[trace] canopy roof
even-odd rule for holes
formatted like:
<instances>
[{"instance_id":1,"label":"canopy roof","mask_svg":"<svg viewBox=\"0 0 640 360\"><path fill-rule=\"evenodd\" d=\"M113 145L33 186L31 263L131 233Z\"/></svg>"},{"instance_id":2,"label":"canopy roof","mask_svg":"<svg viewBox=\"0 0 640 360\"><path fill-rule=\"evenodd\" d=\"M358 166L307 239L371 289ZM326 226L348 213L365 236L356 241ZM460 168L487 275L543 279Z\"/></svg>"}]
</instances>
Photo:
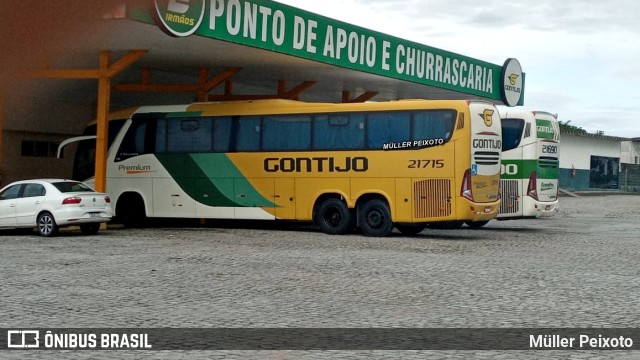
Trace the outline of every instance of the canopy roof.
<instances>
[{"instance_id":1,"label":"canopy roof","mask_svg":"<svg viewBox=\"0 0 640 360\"><path fill-rule=\"evenodd\" d=\"M224 84L211 89L208 94L212 100L237 97L294 95L298 100L317 101L384 100L406 98L444 99L484 99L503 105L503 66L490 63L422 45L351 25L268 0L253 1L239 0L191 0L191 8L183 2L167 1L130 1L125 4L105 0L86 5L65 1L52 5L48 2L26 1L8 13L18 13L9 20L10 32L19 33L9 41L10 60L1 60L5 81L24 70L48 68L53 69L96 69L99 51L110 50L115 61L132 50L146 50L145 55L112 80L115 104L132 105L185 101L194 94L185 90L187 97L160 95L157 87L152 95L131 94L135 84L194 84L204 68L209 79L220 74L228 75ZM19 81L19 85L42 91L52 96L95 98L94 82L40 80L34 81ZM191 18L200 25L176 36L171 27L177 23L190 21L189 10L203 9ZM173 24L166 20L167 16L176 20ZM523 78L520 89L524 89Z\"/></svg>"}]
</instances>

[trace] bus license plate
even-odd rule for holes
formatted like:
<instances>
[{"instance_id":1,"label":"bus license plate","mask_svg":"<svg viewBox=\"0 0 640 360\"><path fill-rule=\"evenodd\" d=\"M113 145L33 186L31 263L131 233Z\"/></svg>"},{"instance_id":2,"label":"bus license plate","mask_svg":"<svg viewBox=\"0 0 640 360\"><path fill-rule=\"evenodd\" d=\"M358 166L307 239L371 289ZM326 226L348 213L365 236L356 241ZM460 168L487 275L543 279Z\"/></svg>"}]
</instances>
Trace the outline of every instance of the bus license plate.
<instances>
[{"instance_id":1,"label":"bus license plate","mask_svg":"<svg viewBox=\"0 0 640 360\"><path fill-rule=\"evenodd\" d=\"M485 207L484 212L488 214L489 213L491 212L491 207Z\"/></svg>"}]
</instances>

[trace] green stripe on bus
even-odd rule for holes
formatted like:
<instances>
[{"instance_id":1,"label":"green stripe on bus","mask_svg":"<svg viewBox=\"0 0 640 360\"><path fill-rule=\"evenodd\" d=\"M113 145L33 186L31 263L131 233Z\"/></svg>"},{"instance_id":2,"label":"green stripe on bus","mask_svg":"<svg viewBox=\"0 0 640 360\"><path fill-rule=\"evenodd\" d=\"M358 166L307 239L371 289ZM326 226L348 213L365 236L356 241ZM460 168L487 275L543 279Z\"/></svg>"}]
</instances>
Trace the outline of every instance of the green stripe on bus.
<instances>
[{"instance_id":1,"label":"green stripe on bus","mask_svg":"<svg viewBox=\"0 0 640 360\"><path fill-rule=\"evenodd\" d=\"M218 207L253 207L257 206L274 207L276 206L260 194L239 171L226 155L222 154L155 154L158 159L184 192L196 201L207 206ZM240 192L244 194L243 198L235 199L235 192Z\"/></svg>"},{"instance_id":2,"label":"green stripe on bus","mask_svg":"<svg viewBox=\"0 0 640 360\"><path fill-rule=\"evenodd\" d=\"M232 179L233 192L244 195L240 198L236 197L235 201L239 206L248 207L277 207L276 204L261 195L229 158L226 154L214 153L212 154L190 154L192 158L208 178L212 180L216 185L220 183L229 184Z\"/></svg>"},{"instance_id":3,"label":"green stripe on bus","mask_svg":"<svg viewBox=\"0 0 640 360\"><path fill-rule=\"evenodd\" d=\"M533 171L537 171L537 179L558 179L559 171L559 162L551 160L516 160L502 159L502 167L501 179L509 180L528 179Z\"/></svg>"}]
</instances>

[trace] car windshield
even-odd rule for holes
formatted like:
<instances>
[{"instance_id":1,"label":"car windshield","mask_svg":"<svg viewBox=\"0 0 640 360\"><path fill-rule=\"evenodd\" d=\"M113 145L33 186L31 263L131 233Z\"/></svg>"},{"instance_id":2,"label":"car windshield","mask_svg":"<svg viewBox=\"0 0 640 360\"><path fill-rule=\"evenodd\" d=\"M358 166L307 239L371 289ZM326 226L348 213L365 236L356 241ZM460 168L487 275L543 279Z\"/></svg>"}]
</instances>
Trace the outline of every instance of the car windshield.
<instances>
[{"instance_id":1,"label":"car windshield","mask_svg":"<svg viewBox=\"0 0 640 360\"><path fill-rule=\"evenodd\" d=\"M64 193L73 192L91 192L95 191L83 183L79 182L66 181L64 182L60 182L52 183L53 186L57 188L60 192Z\"/></svg>"}]
</instances>

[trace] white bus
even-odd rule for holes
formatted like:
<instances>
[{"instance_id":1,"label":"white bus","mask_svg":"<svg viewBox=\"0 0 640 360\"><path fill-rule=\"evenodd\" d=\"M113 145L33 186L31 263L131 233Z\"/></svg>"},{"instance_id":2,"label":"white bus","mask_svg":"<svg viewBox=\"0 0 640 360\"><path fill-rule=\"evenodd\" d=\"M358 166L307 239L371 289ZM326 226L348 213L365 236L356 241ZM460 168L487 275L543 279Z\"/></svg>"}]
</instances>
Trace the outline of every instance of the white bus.
<instances>
[{"instance_id":1,"label":"white bus","mask_svg":"<svg viewBox=\"0 0 640 360\"><path fill-rule=\"evenodd\" d=\"M559 187L559 156L560 134L559 124L555 115L540 111L527 111L519 109L509 109L501 111L503 144L501 175L501 206L497 220L534 218L551 216L557 211Z\"/></svg>"}]
</instances>

